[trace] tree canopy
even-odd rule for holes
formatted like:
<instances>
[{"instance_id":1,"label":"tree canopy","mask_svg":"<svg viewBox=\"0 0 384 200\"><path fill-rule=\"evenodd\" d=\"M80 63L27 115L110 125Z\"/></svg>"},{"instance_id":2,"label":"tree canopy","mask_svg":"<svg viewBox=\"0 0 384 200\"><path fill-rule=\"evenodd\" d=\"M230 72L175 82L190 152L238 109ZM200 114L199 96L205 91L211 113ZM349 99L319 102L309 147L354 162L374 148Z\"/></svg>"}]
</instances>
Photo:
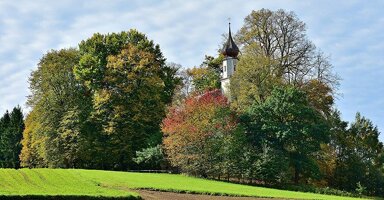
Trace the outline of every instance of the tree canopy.
<instances>
[{"instance_id":1,"label":"tree canopy","mask_svg":"<svg viewBox=\"0 0 384 200\"><path fill-rule=\"evenodd\" d=\"M273 11L266 9L262 9L253 12L245 18L243 26L235 37L242 48L242 55L238 64L237 71L231 80L231 92L233 101L235 106L242 110L243 105L247 106L253 101L264 101L271 92L273 86L278 84L291 85L308 91L309 92L315 90L324 92L317 95L313 94L313 104L315 105L325 113L329 113L333 103L333 95L337 89L339 77L332 72L332 66L325 55L321 51L317 50L315 46L307 37L305 23L299 20L293 12L287 12L283 10Z\"/></svg>"},{"instance_id":2,"label":"tree canopy","mask_svg":"<svg viewBox=\"0 0 384 200\"><path fill-rule=\"evenodd\" d=\"M254 147L259 148L265 144L275 150L281 151L282 155L287 158L293 171L293 175L292 180L297 184L302 176L315 178L319 175L319 171L315 163L314 158L315 153L320 151L320 144L328 141L329 131L326 121L308 102L305 93L292 87L285 88L275 88L267 99L262 103L256 103L251 106L244 116L243 119L250 140Z\"/></svg>"},{"instance_id":3,"label":"tree canopy","mask_svg":"<svg viewBox=\"0 0 384 200\"><path fill-rule=\"evenodd\" d=\"M155 137L160 137L160 124L165 114L166 106L171 103L174 91L180 81L176 76L177 68L167 65L158 45L156 45L143 34L135 30L126 32L107 34L96 34L79 44L79 50L73 49L52 50L43 56L36 71L32 72L30 79L30 86L32 94L28 99L28 103L32 108L31 114L27 118L27 127L24 132L22 160L24 166L75 167L113 169L127 169L137 166L132 160L135 156L135 152L159 143L153 143Z\"/></svg>"},{"instance_id":4,"label":"tree canopy","mask_svg":"<svg viewBox=\"0 0 384 200\"><path fill-rule=\"evenodd\" d=\"M162 129L164 133L164 147L172 165L181 168L183 172L203 176L221 173L214 170L223 170L223 153L229 153L224 148L231 148L225 145L225 140L228 140L232 133L236 128L236 122L234 117L230 110L227 98L222 95L220 90L213 90L200 94L196 94L187 98L183 104L179 106L175 106L171 108L167 116L163 121Z\"/></svg>"}]
</instances>

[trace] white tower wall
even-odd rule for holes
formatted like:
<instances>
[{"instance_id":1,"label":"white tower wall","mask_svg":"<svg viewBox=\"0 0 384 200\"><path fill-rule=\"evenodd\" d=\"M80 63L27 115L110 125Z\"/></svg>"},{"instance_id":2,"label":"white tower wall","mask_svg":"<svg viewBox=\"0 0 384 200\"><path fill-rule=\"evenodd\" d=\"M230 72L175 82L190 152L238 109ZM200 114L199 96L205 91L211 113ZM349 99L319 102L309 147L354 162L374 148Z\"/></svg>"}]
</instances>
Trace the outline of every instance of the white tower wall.
<instances>
[{"instance_id":1,"label":"white tower wall","mask_svg":"<svg viewBox=\"0 0 384 200\"><path fill-rule=\"evenodd\" d=\"M226 57L224 61L223 62L222 76L221 83L221 88L224 94L226 94L228 97L230 94L230 79L231 77L234 73L236 69L237 61L237 59L235 58L230 57Z\"/></svg>"}]
</instances>

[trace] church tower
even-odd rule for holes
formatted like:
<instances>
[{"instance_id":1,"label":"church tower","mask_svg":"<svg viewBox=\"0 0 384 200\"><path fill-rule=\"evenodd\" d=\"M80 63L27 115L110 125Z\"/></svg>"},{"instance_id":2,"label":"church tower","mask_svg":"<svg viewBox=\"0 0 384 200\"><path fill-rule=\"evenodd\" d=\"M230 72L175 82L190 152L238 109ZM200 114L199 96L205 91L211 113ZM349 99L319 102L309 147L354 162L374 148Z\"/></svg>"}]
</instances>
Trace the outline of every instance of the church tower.
<instances>
[{"instance_id":1,"label":"church tower","mask_svg":"<svg viewBox=\"0 0 384 200\"><path fill-rule=\"evenodd\" d=\"M230 96L230 87L229 89L230 82L230 78L234 73L236 71L236 67L238 60L239 49L235 43L232 38L230 26L230 22L229 25L229 34L228 38L221 51L225 58L223 62L222 68L221 87L223 94Z\"/></svg>"}]
</instances>

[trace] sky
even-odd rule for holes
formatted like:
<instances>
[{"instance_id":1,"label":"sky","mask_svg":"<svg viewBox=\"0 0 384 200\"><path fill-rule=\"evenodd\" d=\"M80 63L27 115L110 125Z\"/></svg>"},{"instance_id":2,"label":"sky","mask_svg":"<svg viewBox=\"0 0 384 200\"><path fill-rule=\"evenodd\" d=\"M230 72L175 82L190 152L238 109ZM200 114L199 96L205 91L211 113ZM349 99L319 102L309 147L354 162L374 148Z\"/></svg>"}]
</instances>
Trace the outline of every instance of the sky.
<instances>
[{"instance_id":1,"label":"sky","mask_svg":"<svg viewBox=\"0 0 384 200\"><path fill-rule=\"evenodd\" d=\"M90 0L86 1L76 0L48 1L38 0L0 0L0 114L19 104L27 113L26 99L29 94L28 85L28 78L31 72L36 69L40 58L51 49L74 47L82 40L89 38L94 33L108 33L136 29L144 33L156 43L160 45L161 49L168 61L180 64L184 67L198 66L202 63L205 54L216 56L219 45L223 40L222 34L227 32L228 18L231 18L231 28L234 33L239 30L243 23L244 18L254 10L258 10L264 8L273 10L282 9L295 12L299 19L306 23L308 38L329 57L335 71L341 78L339 90L335 106L341 111L343 120L353 121L357 111L375 123L381 132L380 140L384 141L384 14L384 1L376 0L363 1L349 0L252 0L239 0L235 1L221 0L202 0L196 1L174 0L163 1L155 0Z\"/></svg>"}]
</instances>

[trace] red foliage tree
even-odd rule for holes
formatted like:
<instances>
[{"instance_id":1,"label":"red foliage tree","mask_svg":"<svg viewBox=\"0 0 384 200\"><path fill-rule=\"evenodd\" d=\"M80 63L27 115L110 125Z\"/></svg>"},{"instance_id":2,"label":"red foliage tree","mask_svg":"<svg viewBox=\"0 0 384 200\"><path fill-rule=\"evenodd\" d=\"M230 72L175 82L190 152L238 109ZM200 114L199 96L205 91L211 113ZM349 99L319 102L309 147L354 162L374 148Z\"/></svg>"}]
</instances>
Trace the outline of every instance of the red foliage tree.
<instances>
[{"instance_id":1,"label":"red foliage tree","mask_svg":"<svg viewBox=\"0 0 384 200\"><path fill-rule=\"evenodd\" d=\"M171 107L167 116L163 121L162 130L164 134L163 144L167 155L172 165L178 167L184 172L192 174L205 176L212 172L212 170L217 169L223 159L222 153L224 140L236 129L237 125L235 116L230 110L227 98L223 96L220 90L208 91L200 95L193 95L186 99L183 105Z\"/></svg>"}]
</instances>

